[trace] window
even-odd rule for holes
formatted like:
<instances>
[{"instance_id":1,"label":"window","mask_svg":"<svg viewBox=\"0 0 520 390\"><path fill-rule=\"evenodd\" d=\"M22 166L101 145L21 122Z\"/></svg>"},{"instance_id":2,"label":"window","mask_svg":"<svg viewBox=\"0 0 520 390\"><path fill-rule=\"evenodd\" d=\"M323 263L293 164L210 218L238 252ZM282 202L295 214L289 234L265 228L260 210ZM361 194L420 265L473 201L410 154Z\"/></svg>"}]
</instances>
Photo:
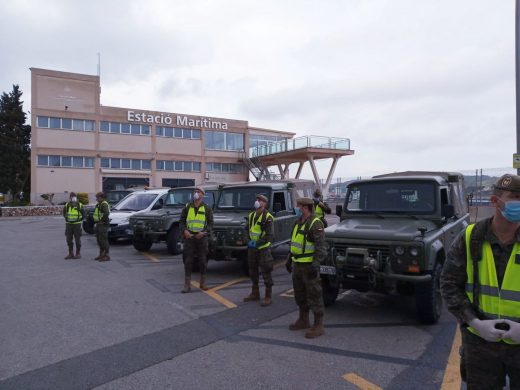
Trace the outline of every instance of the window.
<instances>
[{"instance_id":1,"label":"window","mask_svg":"<svg viewBox=\"0 0 520 390\"><path fill-rule=\"evenodd\" d=\"M206 165L206 171L209 172L235 173L241 173L243 172L243 168L242 164L228 163L207 162ZM200 166L198 166L199 172L200 170Z\"/></svg>"},{"instance_id":2,"label":"window","mask_svg":"<svg viewBox=\"0 0 520 390\"><path fill-rule=\"evenodd\" d=\"M165 164L165 170L172 171L174 170L174 161L166 161Z\"/></svg>"},{"instance_id":3,"label":"window","mask_svg":"<svg viewBox=\"0 0 520 390\"><path fill-rule=\"evenodd\" d=\"M140 170L141 168L141 162L140 160L132 159L131 161L132 169L135 170Z\"/></svg>"},{"instance_id":4,"label":"window","mask_svg":"<svg viewBox=\"0 0 520 390\"><path fill-rule=\"evenodd\" d=\"M138 124L131 124L131 134L136 135L140 135L140 125Z\"/></svg>"},{"instance_id":5,"label":"window","mask_svg":"<svg viewBox=\"0 0 520 390\"><path fill-rule=\"evenodd\" d=\"M120 164L121 163L120 159L116 158L111 158L110 163L110 168L117 169L119 169L121 167Z\"/></svg>"},{"instance_id":6,"label":"window","mask_svg":"<svg viewBox=\"0 0 520 390\"><path fill-rule=\"evenodd\" d=\"M183 171L183 162L179 161L176 161L175 164L175 171Z\"/></svg>"},{"instance_id":7,"label":"window","mask_svg":"<svg viewBox=\"0 0 520 390\"><path fill-rule=\"evenodd\" d=\"M80 120L74 119L72 129L78 131L84 131L85 126L85 122L84 120Z\"/></svg>"},{"instance_id":8,"label":"window","mask_svg":"<svg viewBox=\"0 0 520 390\"><path fill-rule=\"evenodd\" d=\"M63 167L68 168L74 167L75 168L94 168L94 157L71 156L67 156L53 155L50 156L46 155L38 155L37 160L37 165L40 166Z\"/></svg>"},{"instance_id":9,"label":"window","mask_svg":"<svg viewBox=\"0 0 520 390\"><path fill-rule=\"evenodd\" d=\"M121 131L121 123L114 122L110 122L110 133L120 133Z\"/></svg>"},{"instance_id":10,"label":"window","mask_svg":"<svg viewBox=\"0 0 520 390\"><path fill-rule=\"evenodd\" d=\"M66 167L71 167L72 165L72 157L68 156L62 156L61 162L61 166Z\"/></svg>"},{"instance_id":11,"label":"window","mask_svg":"<svg viewBox=\"0 0 520 390\"><path fill-rule=\"evenodd\" d=\"M37 119L37 126L41 128L48 128L49 126L49 117L42 117L38 116Z\"/></svg>"},{"instance_id":12,"label":"window","mask_svg":"<svg viewBox=\"0 0 520 390\"><path fill-rule=\"evenodd\" d=\"M156 169L159 170L164 170L165 162L164 160L156 160Z\"/></svg>"},{"instance_id":13,"label":"window","mask_svg":"<svg viewBox=\"0 0 520 390\"><path fill-rule=\"evenodd\" d=\"M90 120L86 120L84 121L85 127L85 131L94 131L94 121Z\"/></svg>"},{"instance_id":14,"label":"window","mask_svg":"<svg viewBox=\"0 0 520 390\"><path fill-rule=\"evenodd\" d=\"M40 166L48 166L48 157L50 156L44 155L38 155L37 164Z\"/></svg>"},{"instance_id":15,"label":"window","mask_svg":"<svg viewBox=\"0 0 520 390\"><path fill-rule=\"evenodd\" d=\"M194 139L200 139L200 130L196 129L193 129L191 133L191 138Z\"/></svg>"},{"instance_id":16,"label":"window","mask_svg":"<svg viewBox=\"0 0 520 390\"><path fill-rule=\"evenodd\" d=\"M244 138L243 134L212 131L206 131L205 136L205 148L212 150L223 150L234 151L243 150L244 146Z\"/></svg>"},{"instance_id":17,"label":"window","mask_svg":"<svg viewBox=\"0 0 520 390\"><path fill-rule=\"evenodd\" d=\"M73 167L83 167L83 157L73 157Z\"/></svg>"},{"instance_id":18,"label":"window","mask_svg":"<svg viewBox=\"0 0 520 390\"><path fill-rule=\"evenodd\" d=\"M50 128L56 129L60 129L61 127L61 118L57 118L51 117L50 120Z\"/></svg>"},{"instance_id":19,"label":"window","mask_svg":"<svg viewBox=\"0 0 520 390\"><path fill-rule=\"evenodd\" d=\"M108 158L101 158L101 160L100 164L101 168L109 168L110 166L110 159Z\"/></svg>"},{"instance_id":20,"label":"window","mask_svg":"<svg viewBox=\"0 0 520 390\"><path fill-rule=\"evenodd\" d=\"M174 131L175 129L174 136L177 138L182 138L183 130L182 128L175 128Z\"/></svg>"},{"instance_id":21,"label":"window","mask_svg":"<svg viewBox=\"0 0 520 390\"><path fill-rule=\"evenodd\" d=\"M100 131L103 132L108 132L109 130L109 122L103 121L101 121L100 124Z\"/></svg>"},{"instance_id":22,"label":"window","mask_svg":"<svg viewBox=\"0 0 520 390\"><path fill-rule=\"evenodd\" d=\"M63 129L72 130L72 119L64 118L61 119L62 123L62 127Z\"/></svg>"},{"instance_id":23,"label":"window","mask_svg":"<svg viewBox=\"0 0 520 390\"><path fill-rule=\"evenodd\" d=\"M49 165L55 167L59 167L61 165L60 156L56 156L53 155L49 156Z\"/></svg>"},{"instance_id":24,"label":"window","mask_svg":"<svg viewBox=\"0 0 520 390\"><path fill-rule=\"evenodd\" d=\"M130 159L122 159L121 162L121 168L124 169L130 169L131 167L131 163Z\"/></svg>"},{"instance_id":25,"label":"window","mask_svg":"<svg viewBox=\"0 0 520 390\"><path fill-rule=\"evenodd\" d=\"M200 172L201 168L201 163L199 162L193 162L192 164L192 168L194 172Z\"/></svg>"},{"instance_id":26,"label":"window","mask_svg":"<svg viewBox=\"0 0 520 390\"><path fill-rule=\"evenodd\" d=\"M183 138L190 139L191 139L192 135L191 137L192 132L191 129L183 129Z\"/></svg>"},{"instance_id":27,"label":"window","mask_svg":"<svg viewBox=\"0 0 520 390\"><path fill-rule=\"evenodd\" d=\"M150 125L141 125L141 134L144 135L150 135Z\"/></svg>"},{"instance_id":28,"label":"window","mask_svg":"<svg viewBox=\"0 0 520 390\"><path fill-rule=\"evenodd\" d=\"M165 131L164 135L167 137L169 137L173 138L174 134L174 129L171 127L166 127L164 131Z\"/></svg>"},{"instance_id":29,"label":"window","mask_svg":"<svg viewBox=\"0 0 520 390\"><path fill-rule=\"evenodd\" d=\"M183 169L185 172L189 172L192 171L192 162L183 162Z\"/></svg>"},{"instance_id":30,"label":"window","mask_svg":"<svg viewBox=\"0 0 520 390\"><path fill-rule=\"evenodd\" d=\"M126 134L130 134L131 130L130 129L130 124L126 123L122 123L121 126L121 133Z\"/></svg>"},{"instance_id":31,"label":"window","mask_svg":"<svg viewBox=\"0 0 520 390\"><path fill-rule=\"evenodd\" d=\"M150 160L141 160L142 169L145 170L149 170L151 169L151 165Z\"/></svg>"},{"instance_id":32,"label":"window","mask_svg":"<svg viewBox=\"0 0 520 390\"><path fill-rule=\"evenodd\" d=\"M158 126L156 128L156 135L159 136L164 136L164 127Z\"/></svg>"}]
</instances>

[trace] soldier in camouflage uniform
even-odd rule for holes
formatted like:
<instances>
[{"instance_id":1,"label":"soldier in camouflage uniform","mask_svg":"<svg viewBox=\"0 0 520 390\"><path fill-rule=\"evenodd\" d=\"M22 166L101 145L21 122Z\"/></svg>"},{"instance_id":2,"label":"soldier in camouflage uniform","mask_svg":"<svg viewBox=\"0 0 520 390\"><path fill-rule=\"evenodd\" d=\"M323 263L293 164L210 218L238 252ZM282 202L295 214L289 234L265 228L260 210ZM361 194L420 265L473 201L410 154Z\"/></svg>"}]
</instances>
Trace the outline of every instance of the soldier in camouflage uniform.
<instances>
[{"instance_id":1,"label":"soldier in camouflage uniform","mask_svg":"<svg viewBox=\"0 0 520 390\"><path fill-rule=\"evenodd\" d=\"M199 262L200 282L200 290L208 290L206 283L207 257L208 249L208 241L213 229L213 213L210 207L202 201L205 194L204 188L198 187L194 189L193 201L187 204L181 213L179 225L184 238L184 245L183 254L185 273L185 284L182 293L187 293L191 291L191 281L192 265L195 259Z\"/></svg>"},{"instance_id":2,"label":"soldier in camouflage uniform","mask_svg":"<svg viewBox=\"0 0 520 390\"><path fill-rule=\"evenodd\" d=\"M75 192L70 192L70 201L65 204L63 210L63 215L66 221L65 235L68 248L68 254L64 259L81 259L81 237L82 231L81 224L85 216L85 212L82 204L79 202ZM76 244L76 253L74 256L73 249L74 241Z\"/></svg>"},{"instance_id":3,"label":"soldier in camouflage uniform","mask_svg":"<svg viewBox=\"0 0 520 390\"><path fill-rule=\"evenodd\" d=\"M323 201L323 197L322 192L320 188L316 188L313 195L315 215L316 217L320 218L325 228L329 225L328 224L326 220L325 214L331 214L331 210L327 203Z\"/></svg>"},{"instance_id":4,"label":"soldier in camouflage uniform","mask_svg":"<svg viewBox=\"0 0 520 390\"><path fill-rule=\"evenodd\" d=\"M265 297L260 306L269 306L272 302L272 288L273 282L271 273L273 269L273 258L271 252L271 243L273 240L273 217L266 208L269 199L264 195L258 193L254 206L256 209L249 214L246 225L246 236L250 239L248 243L248 259L249 271L252 282L252 290L250 294L244 298L244 302L253 301L257 301L260 299L259 284L259 267L262 274L265 287Z\"/></svg>"},{"instance_id":5,"label":"soldier in camouflage uniform","mask_svg":"<svg viewBox=\"0 0 520 390\"><path fill-rule=\"evenodd\" d=\"M462 340L461 359L461 376L467 383L467 389L502 389L506 382L506 375L510 377L510 389L520 389L520 201L520 176L504 175L497 181L491 201L495 208L494 216L467 227L454 242L449 251L441 276L441 292L450 312L456 317L461 327Z\"/></svg>"},{"instance_id":6,"label":"soldier in camouflage uniform","mask_svg":"<svg viewBox=\"0 0 520 390\"><path fill-rule=\"evenodd\" d=\"M109 247L108 232L110 220L109 216L110 214L110 207L103 192L97 192L96 197L97 203L94 212L93 218L96 225L96 237L97 241L100 251L99 255L94 259L102 262L110 260L109 251Z\"/></svg>"},{"instance_id":7,"label":"soldier in camouflage uniform","mask_svg":"<svg viewBox=\"0 0 520 390\"><path fill-rule=\"evenodd\" d=\"M305 338L315 338L324 334L323 318L324 314L324 307L319 267L327 252L324 237L324 228L321 220L313 214L313 198L298 198L295 210L299 218L294 224L291 242L291 249L286 262L287 271L292 274L293 285L296 302L299 308L299 317L297 321L289 326L289 330L297 330L309 328L309 308L314 314L314 324L309 331L305 333Z\"/></svg>"}]
</instances>

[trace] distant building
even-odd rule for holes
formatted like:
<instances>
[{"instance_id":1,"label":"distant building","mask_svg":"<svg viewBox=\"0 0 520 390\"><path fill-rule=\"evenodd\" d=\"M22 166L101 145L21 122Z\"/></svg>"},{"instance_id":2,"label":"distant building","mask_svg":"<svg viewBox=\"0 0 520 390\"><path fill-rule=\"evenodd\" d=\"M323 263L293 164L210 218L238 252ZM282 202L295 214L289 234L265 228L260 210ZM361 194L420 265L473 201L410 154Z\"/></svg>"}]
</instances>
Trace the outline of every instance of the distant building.
<instances>
[{"instance_id":1,"label":"distant building","mask_svg":"<svg viewBox=\"0 0 520 390\"><path fill-rule=\"evenodd\" d=\"M248 121L128 108L104 106L100 104L100 77L95 76L31 68L32 97L31 120L32 129L31 150L31 203L43 204L42 194L55 193L54 200L58 202L67 200L69 191L86 192L91 196L97 192L139 185L175 187L210 182L232 182L248 180L249 172L242 159L250 147L292 138L295 133L250 127Z\"/></svg>"}]
</instances>

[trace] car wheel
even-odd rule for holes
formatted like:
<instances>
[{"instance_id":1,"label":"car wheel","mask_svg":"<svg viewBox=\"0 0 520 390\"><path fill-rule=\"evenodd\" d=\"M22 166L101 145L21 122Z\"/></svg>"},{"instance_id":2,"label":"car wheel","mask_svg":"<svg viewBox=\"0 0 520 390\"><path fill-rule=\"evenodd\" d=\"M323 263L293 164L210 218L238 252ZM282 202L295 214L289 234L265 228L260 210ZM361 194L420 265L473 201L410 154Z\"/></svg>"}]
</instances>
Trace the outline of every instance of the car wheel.
<instances>
[{"instance_id":1,"label":"car wheel","mask_svg":"<svg viewBox=\"0 0 520 390\"><path fill-rule=\"evenodd\" d=\"M335 303L339 293L339 287L337 283L333 282L332 278L329 276L321 275L322 285L322 293L325 306L330 306Z\"/></svg>"},{"instance_id":2,"label":"car wheel","mask_svg":"<svg viewBox=\"0 0 520 390\"><path fill-rule=\"evenodd\" d=\"M152 247L152 241L148 239L140 237L134 237L132 241L134 248L138 251L146 252L147 251Z\"/></svg>"},{"instance_id":3,"label":"car wheel","mask_svg":"<svg viewBox=\"0 0 520 390\"><path fill-rule=\"evenodd\" d=\"M91 220L87 219L83 221L82 226L84 231L88 234L94 234L95 230L94 222Z\"/></svg>"},{"instance_id":4,"label":"car wheel","mask_svg":"<svg viewBox=\"0 0 520 390\"><path fill-rule=\"evenodd\" d=\"M180 253L181 253L180 244L180 234L178 226L172 226L170 230L168 231L166 240L168 252L171 254L176 255Z\"/></svg>"},{"instance_id":5,"label":"car wheel","mask_svg":"<svg viewBox=\"0 0 520 390\"><path fill-rule=\"evenodd\" d=\"M442 264L437 263L432 273L432 279L426 283L421 283L416 285L416 309L418 318L422 323L432 324L436 323L440 317L442 310L442 298L440 290L440 277L442 269Z\"/></svg>"}]
</instances>

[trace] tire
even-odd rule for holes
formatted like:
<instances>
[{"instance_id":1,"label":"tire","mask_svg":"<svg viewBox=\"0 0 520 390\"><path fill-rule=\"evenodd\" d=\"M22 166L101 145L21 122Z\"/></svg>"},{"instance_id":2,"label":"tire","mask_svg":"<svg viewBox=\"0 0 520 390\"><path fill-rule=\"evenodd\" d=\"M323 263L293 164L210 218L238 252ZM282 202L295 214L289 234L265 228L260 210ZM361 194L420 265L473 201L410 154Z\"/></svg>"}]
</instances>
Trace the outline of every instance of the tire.
<instances>
[{"instance_id":1,"label":"tire","mask_svg":"<svg viewBox=\"0 0 520 390\"><path fill-rule=\"evenodd\" d=\"M432 278L429 282L416 285L416 310L418 319L422 322L428 324L433 324L438 321L442 312L442 298L440 290L440 277L442 269L442 264L437 263L432 273Z\"/></svg>"},{"instance_id":2,"label":"tire","mask_svg":"<svg viewBox=\"0 0 520 390\"><path fill-rule=\"evenodd\" d=\"M173 255L176 255L181 253L180 247L179 242L180 244L180 234L178 226L172 226L170 230L168 231L166 239L167 248L169 253Z\"/></svg>"},{"instance_id":3,"label":"tire","mask_svg":"<svg viewBox=\"0 0 520 390\"><path fill-rule=\"evenodd\" d=\"M338 296L339 292L339 288L338 284L334 282L329 276L321 275L322 283L322 292L324 304L326 306L330 306L334 304Z\"/></svg>"},{"instance_id":4,"label":"tire","mask_svg":"<svg viewBox=\"0 0 520 390\"><path fill-rule=\"evenodd\" d=\"M94 234L95 230L94 226L94 222L90 219L85 219L82 224L82 227L84 231L88 234Z\"/></svg>"},{"instance_id":5,"label":"tire","mask_svg":"<svg viewBox=\"0 0 520 390\"><path fill-rule=\"evenodd\" d=\"M152 246L152 241L148 239L141 237L135 237L135 235L132 241L134 248L138 251L145 252L149 250Z\"/></svg>"}]
</instances>

